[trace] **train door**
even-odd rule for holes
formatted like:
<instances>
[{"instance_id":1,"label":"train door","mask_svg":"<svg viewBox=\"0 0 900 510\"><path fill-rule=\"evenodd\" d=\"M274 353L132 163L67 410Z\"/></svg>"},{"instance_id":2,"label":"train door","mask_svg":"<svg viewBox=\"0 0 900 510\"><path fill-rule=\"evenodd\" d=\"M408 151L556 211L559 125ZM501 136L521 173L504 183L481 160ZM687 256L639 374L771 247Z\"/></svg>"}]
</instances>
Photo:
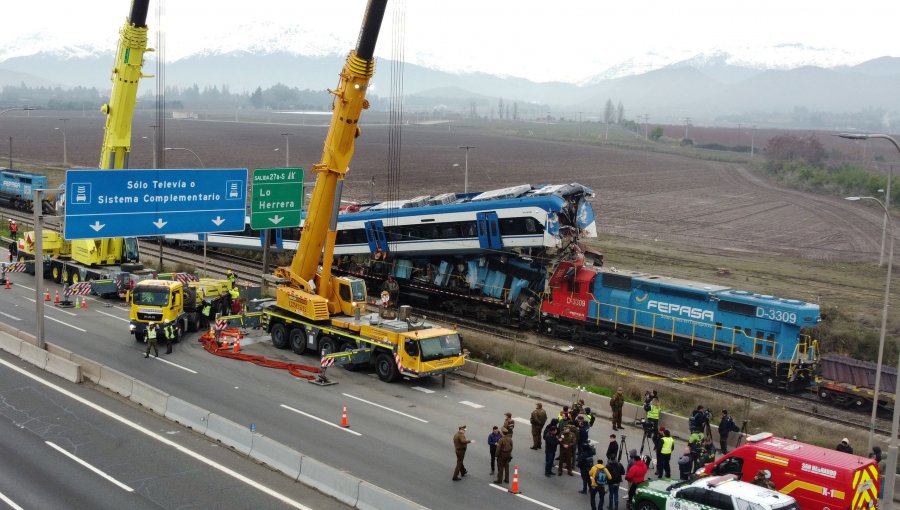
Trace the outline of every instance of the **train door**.
<instances>
[{"instance_id":1,"label":"train door","mask_svg":"<svg viewBox=\"0 0 900 510\"><path fill-rule=\"evenodd\" d=\"M478 229L478 233L480 248L485 249L502 249L503 245L499 230L499 225L497 213L493 211L481 212L477 213L476 218Z\"/></svg>"},{"instance_id":2,"label":"train door","mask_svg":"<svg viewBox=\"0 0 900 510\"><path fill-rule=\"evenodd\" d=\"M283 249L283 233L282 229L279 228L275 229L267 229L272 232L270 236L270 247L273 247L277 249ZM260 246L263 247L265 246L266 230L259 230Z\"/></svg>"},{"instance_id":3,"label":"train door","mask_svg":"<svg viewBox=\"0 0 900 510\"><path fill-rule=\"evenodd\" d=\"M365 229L366 237L371 253L375 254L379 249L384 253L388 253L389 249L384 229L383 222L380 220L374 220L365 222Z\"/></svg>"}]
</instances>

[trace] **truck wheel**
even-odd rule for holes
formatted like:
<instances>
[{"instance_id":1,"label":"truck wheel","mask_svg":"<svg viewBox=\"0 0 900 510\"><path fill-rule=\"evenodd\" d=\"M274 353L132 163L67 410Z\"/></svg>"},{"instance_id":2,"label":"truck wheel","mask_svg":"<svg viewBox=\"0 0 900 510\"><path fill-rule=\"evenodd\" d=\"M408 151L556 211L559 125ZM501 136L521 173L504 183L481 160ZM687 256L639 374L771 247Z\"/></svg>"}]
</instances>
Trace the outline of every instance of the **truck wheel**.
<instances>
[{"instance_id":1,"label":"truck wheel","mask_svg":"<svg viewBox=\"0 0 900 510\"><path fill-rule=\"evenodd\" d=\"M360 364L352 363L348 363L343 365L342 364L342 368L346 370L351 372L356 371L360 368ZM343 346L342 351L346 352L353 351L356 347L356 345L351 343L344 343Z\"/></svg>"},{"instance_id":2,"label":"truck wheel","mask_svg":"<svg viewBox=\"0 0 900 510\"><path fill-rule=\"evenodd\" d=\"M301 328L292 328L289 335L290 343L291 350L296 354L301 355L305 352L306 348L306 338L305 331Z\"/></svg>"},{"instance_id":3,"label":"truck wheel","mask_svg":"<svg viewBox=\"0 0 900 510\"><path fill-rule=\"evenodd\" d=\"M392 382L397 380L401 377L397 366L392 356L386 353L382 353L376 357L375 366L378 377L385 382Z\"/></svg>"},{"instance_id":4,"label":"truck wheel","mask_svg":"<svg viewBox=\"0 0 900 510\"><path fill-rule=\"evenodd\" d=\"M657 507L654 503L644 500L646 501L640 501L636 507L637 510L658 510Z\"/></svg>"},{"instance_id":5,"label":"truck wheel","mask_svg":"<svg viewBox=\"0 0 900 510\"><path fill-rule=\"evenodd\" d=\"M57 283L61 282L60 281L61 274L61 270L59 266L55 264L51 266L50 277L51 280Z\"/></svg>"},{"instance_id":6,"label":"truck wheel","mask_svg":"<svg viewBox=\"0 0 900 510\"><path fill-rule=\"evenodd\" d=\"M319 341L319 350L320 354L331 354L339 351L339 347L336 341L330 337L326 336Z\"/></svg>"},{"instance_id":7,"label":"truck wheel","mask_svg":"<svg viewBox=\"0 0 900 510\"><path fill-rule=\"evenodd\" d=\"M289 342L287 333L285 325L280 323L272 325L271 332L271 336L273 344L276 348L280 349L284 349L288 347Z\"/></svg>"},{"instance_id":8,"label":"truck wheel","mask_svg":"<svg viewBox=\"0 0 900 510\"><path fill-rule=\"evenodd\" d=\"M71 275L71 284L76 284L80 282L80 277L78 272L77 271L73 271Z\"/></svg>"},{"instance_id":9,"label":"truck wheel","mask_svg":"<svg viewBox=\"0 0 900 510\"><path fill-rule=\"evenodd\" d=\"M200 316L195 314L187 323L187 330L191 332L195 332L199 330L200 324Z\"/></svg>"}]
</instances>

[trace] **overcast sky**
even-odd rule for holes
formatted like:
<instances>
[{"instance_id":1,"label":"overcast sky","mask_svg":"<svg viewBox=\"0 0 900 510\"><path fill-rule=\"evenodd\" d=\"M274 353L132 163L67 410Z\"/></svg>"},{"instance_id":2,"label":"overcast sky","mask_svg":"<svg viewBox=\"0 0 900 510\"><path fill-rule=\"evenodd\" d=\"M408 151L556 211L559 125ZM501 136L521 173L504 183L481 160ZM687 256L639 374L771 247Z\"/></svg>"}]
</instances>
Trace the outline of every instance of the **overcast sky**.
<instances>
[{"instance_id":1,"label":"overcast sky","mask_svg":"<svg viewBox=\"0 0 900 510\"><path fill-rule=\"evenodd\" d=\"M531 0L457 0L449 2L403 0L390 3L376 54L391 57L394 5L405 5L405 61L453 71L480 71L524 77L538 81L558 80L576 82L632 59L639 64L667 62L718 49L730 51L749 61L813 59L819 63L852 64L883 55L900 56L900 37L896 37L900 14L900 0L853 2L830 0L766 0L748 1L710 0L615 2L596 0L543 1ZM354 45L366 0L251 0L167 0L164 23L167 59L174 60L202 51L229 51L253 47L306 53L347 51ZM115 49L117 33L130 8L130 0L30 0L3 1L3 28L0 32L0 60L45 50L81 53ZM155 30L157 0L151 0L150 30ZM812 48L799 52L795 46L772 49L784 43Z\"/></svg>"}]
</instances>

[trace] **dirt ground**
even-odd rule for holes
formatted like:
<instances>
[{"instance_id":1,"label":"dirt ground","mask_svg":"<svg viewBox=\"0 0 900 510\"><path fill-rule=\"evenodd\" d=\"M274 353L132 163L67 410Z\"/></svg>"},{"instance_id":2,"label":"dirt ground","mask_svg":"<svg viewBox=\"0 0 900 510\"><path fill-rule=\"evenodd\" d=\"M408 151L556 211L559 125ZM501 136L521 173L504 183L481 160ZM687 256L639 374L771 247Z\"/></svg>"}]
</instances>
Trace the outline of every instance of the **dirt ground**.
<instances>
[{"instance_id":1,"label":"dirt ground","mask_svg":"<svg viewBox=\"0 0 900 510\"><path fill-rule=\"evenodd\" d=\"M523 183L580 182L596 190L594 205L602 233L643 241L697 247L719 254L739 253L782 254L817 260L876 260L880 249L882 216L878 210L864 204L782 188L765 179L756 167L762 158L735 163L695 159L672 153L643 151L619 146L557 142L533 137L512 137L485 130L444 124L404 126L399 177L391 178L388 169L389 128L384 124L364 123L345 188L345 199L363 200L387 198L391 185L399 183L398 197L462 191L465 169L463 145L477 146L469 152L469 190L483 190ZM208 168L276 167L285 165L285 135L290 132L290 164L309 169L320 157L328 117L319 115L260 114L240 113L202 114L200 120L171 120L166 123L165 146L190 148ZM0 142L13 137L13 156L33 167L62 166L62 118L66 118L66 153L72 167L97 168L104 119L99 112L35 112L12 112L0 118ZM130 168L152 168L153 120L149 112L139 111L135 118ZM197 168L198 160L187 151L164 152L166 168ZM0 161L4 161L9 149L0 143ZM51 172L54 182L62 182L62 172Z\"/></svg>"}]
</instances>

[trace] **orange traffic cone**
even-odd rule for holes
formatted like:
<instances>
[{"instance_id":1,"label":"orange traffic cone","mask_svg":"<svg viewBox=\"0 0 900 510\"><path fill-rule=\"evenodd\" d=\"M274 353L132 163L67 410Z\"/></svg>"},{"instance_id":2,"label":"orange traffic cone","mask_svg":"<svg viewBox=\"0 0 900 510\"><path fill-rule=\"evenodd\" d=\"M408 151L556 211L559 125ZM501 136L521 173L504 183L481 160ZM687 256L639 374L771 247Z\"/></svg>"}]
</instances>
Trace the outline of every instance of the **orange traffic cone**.
<instances>
[{"instance_id":1,"label":"orange traffic cone","mask_svg":"<svg viewBox=\"0 0 900 510\"><path fill-rule=\"evenodd\" d=\"M513 479L511 487L509 490L510 493L516 494L520 494L518 479L518 464L514 468Z\"/></svg>"},{"instance_id":2,"label":"orange traffic cone","mask_svg":"<svg viewBox=\"0 0 900 510\"><path fill-rule=\"evenodd\" d=\"M11 288L10 281L8 278L6 280L5 289L9 289Z\"/></svg>"},{"instance_id":3,"label":"orange traffic cone","mask_svg":"<svg viewBox=\"0 0 900 510\"><path fill-rule=\"evenodd\" d=\"M341 422L340 426L344 428L349 428L347 413L347 408L346 403L344 403L343 408Z\"/></svg>"},{"instance_id":4,"label":"orange traffic cone","mask_svg":"<svg viewBox=\"0 0 900 510\"><path fill-rule=\"evenodd\" d=\"M45 297L45 301L49 302L50 301L51 301L50 293L49 288L46 291Z\"/></svg>"},{"instance_id":5,"label":"orange traffic cone","mask_svg":"<svg viewBox=\"0 0 900 510\"><path fill-rule=\"evenodd\" d=\"M240 351L240 342L241 338L239 335L235 340L233 346L233 352L235 353L239 353Z\"/></svg>"},{"instance_id":6,"label":"orange traffic cone","mask_svg":"<svg viewBox=\"0 0 900 510\"><path fill-rule=\"evenodd\" d=\"M57 289L56 291L55 294L55 298L54 302L57 303L61 302L60 301L59 297L59 293Z\"/></svg>"},{"instance_id":7,"label":"orange traffic cone","mask_svg":"<svg viewBox=\"0 0 900 510\"><path fill-rule=\"evenodd\" d=\"M81 307L82 309L86 309L87 308L86 301L86 297L82 297L81 302Z\"/></svg>"}]
</instances>

